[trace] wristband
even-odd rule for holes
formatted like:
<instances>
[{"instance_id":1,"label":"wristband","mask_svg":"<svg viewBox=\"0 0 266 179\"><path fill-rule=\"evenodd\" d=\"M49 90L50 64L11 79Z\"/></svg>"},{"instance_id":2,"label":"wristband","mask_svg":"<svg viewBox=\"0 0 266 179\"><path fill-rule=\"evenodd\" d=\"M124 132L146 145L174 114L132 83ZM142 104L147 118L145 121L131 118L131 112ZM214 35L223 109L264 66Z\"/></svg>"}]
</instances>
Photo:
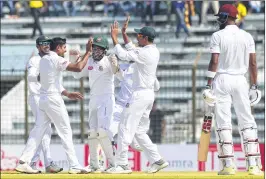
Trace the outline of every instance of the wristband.
<instances>
[{"instance_id":1,"label":"wristband","mask_svg":"<svg viewBox=\"0 0 266 179\"><path fill-rule=\"evenodd\" d=\"M208 71L207 70L206 76L209 78L214 78L216 74L216 72Z\"/></svg>"}]
</instances>

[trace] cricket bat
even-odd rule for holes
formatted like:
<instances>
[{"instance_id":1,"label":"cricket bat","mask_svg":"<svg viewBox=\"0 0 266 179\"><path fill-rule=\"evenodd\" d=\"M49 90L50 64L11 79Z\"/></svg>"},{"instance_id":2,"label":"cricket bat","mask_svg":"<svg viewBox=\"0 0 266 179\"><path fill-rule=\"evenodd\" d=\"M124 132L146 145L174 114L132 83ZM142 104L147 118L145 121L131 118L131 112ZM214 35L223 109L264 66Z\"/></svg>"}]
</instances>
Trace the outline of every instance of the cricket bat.
<instances>
[{"instance_id":1,"label":"cricket bat","mask_svg":"<svg viewBox=\"0 0 266 179\"><path fill-rule=\"evenodd\" d=\"M208 152L209 148L211 132L212 120L214 118L214 114L212 112L209 112L205 113L203 122L202 126L202 130L201 133L199 146L198 153L198 161L205 162L207 161ZM211 108L210 106L209 108Z\"/></svg>"}]
</instances>

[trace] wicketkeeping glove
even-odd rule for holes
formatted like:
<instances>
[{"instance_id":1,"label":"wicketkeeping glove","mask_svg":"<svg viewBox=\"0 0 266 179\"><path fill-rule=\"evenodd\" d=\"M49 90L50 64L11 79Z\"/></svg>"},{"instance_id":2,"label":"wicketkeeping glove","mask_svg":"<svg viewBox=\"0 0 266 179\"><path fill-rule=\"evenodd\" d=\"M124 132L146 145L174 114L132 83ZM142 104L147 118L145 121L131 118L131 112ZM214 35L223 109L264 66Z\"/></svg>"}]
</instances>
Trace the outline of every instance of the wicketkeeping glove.
<instances>
[{"instance_id":1,"label":"wicketkeeping glove","mask_svg":"<svg viewBox=\"0 0 266 179\"><path fill-rule=\"evenodd\" d=\"M207 84L205 91L204 89L202 93L203 99L207 105L212 106L214 106L216 102L216 96L214 95L212 90L210 86L208 85Z\"/></svg>"},{"instance_id":2,"label":"wicketkeeping glove","mask_svg":"<svg viewBox=\"0 0 266 179\"><path fill-rule=\"evenodd\" d=\"M258 89L257 85L252 85L249 91L250 105L253 106L255 105L260 101L261 97L261 91L259 90Z\"/></svg>"}]
</instances>

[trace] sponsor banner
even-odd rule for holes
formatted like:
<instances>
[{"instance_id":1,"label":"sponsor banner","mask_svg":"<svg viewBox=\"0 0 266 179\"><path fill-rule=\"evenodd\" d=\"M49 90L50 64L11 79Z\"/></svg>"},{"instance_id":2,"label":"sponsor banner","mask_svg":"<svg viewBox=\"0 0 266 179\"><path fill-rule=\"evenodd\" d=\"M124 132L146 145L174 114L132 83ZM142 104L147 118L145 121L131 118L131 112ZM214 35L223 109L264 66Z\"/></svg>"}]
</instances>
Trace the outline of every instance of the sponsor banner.
<instances>
[{"instance_id":1,"label":"sponsor banner","mask_svg":"<svg viewBox=\"0 0 266 179\"><path fill-rule=\"evenodd\" d=\"M168 167L163 170L165 171L198 171L197 154L198 145L196 144L185 145L173 144L165 144L163 145L157 145L159 153L163 158L165 161L169 162L169 166ZM148 161L144 153L142 151L141 156L141 169L142 171L146 171L151 164Z\"/></svg>"},{"instance_id":2,"label":"sponsor banner","mask_svg":"<svg viewBox=\"0 0 266 179\"><path fill-rule=\"evenodd\" d=\"M220 160L218 158L217 145L215 144L210 144L209 149L207 161L206 163L199 163L199 171L218 171L222 168L219 168L219 164ZM242 152L241 144L234 144L234 160L238 171L245 171L246 169L246 164L244 152ZM260 144L261 160L262 165L263 169L262 170L266 169L265 168L265 148L264 144Z\"/></svg>"},{"instance_id":3,"label":"sponsor banner","mask_svg":"<svg viewBox=\"0 0 266 179\"><path fill-rule=\"evenodd\" d=\"M24 149L25 145L3 145L2 143L1 148L1 171L6 170L14 170ZM51 157L55 163L61 167L63 167L66 172L69 168L68 162L66 156L65 151L62 146L63 145L57 144L55 144L50 146L51 152ZM84 166L84 145L82 144L78 144L74 146L77 157L81 165ZM41 159L38 163L37 166L40 170L44 171L45 169L42 152L41 153Z\"/></svg>"}]
</instances>

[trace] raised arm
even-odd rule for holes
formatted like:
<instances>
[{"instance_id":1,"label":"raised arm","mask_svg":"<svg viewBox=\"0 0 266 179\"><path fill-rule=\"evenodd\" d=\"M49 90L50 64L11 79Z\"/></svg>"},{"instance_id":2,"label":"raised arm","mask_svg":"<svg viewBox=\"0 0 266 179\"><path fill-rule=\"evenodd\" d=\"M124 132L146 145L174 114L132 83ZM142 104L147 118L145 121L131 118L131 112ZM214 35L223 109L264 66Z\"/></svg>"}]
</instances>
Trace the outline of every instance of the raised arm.
<instances>
[{"instance_id":1,"label":"raised arm","mask_svg":"<svg viewBox=\"0 0 266 179\"><path fill-rule=\"evenodd\" d=\"M88 41L88 43L86 45L86 52L84 56L82 58L82 60L81 60L76 63L69 63L66 69L68 71L77 72L81 72L82 70L85 66L86 65L90 55L92 54L92 44L93 40L91 37Z\"/></svg>"},{"instance_id":2,"label":"raised arm","mask_svg":"<svg viewBox=\"0 0 266 179\"><path fill-rule=\"evenodd\" d=\"M130 18L130 16L127 16L127 17L126 21L125 21L123 26L121 30L123 38L125 44L129 44L127 43L131 42L128 36L127 35L126 31L127 29Z\"/></svg>"}]
</instances>

